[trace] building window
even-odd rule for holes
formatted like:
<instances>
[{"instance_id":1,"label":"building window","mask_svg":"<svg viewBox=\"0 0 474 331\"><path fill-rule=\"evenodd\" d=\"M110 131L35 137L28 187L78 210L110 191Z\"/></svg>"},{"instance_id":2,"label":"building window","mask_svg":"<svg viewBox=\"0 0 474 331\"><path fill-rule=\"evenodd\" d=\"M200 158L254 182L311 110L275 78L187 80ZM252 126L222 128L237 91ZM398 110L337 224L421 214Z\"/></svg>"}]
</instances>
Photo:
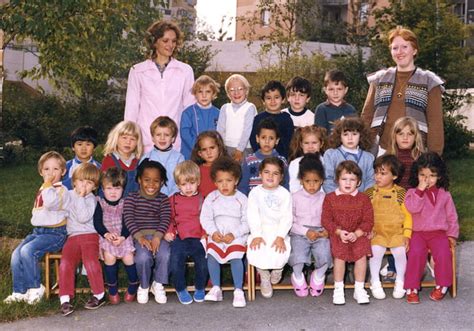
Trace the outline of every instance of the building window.
<instances>
[{"instance_id":1,"label":"building window","mask_svg":"<svg viewBox=\"0 0 474 331\"><path fill-rule=\"evenodd\" d=\"M262 26L269 26L270 24L271 13L269 9L263 9L261 12L261 22Z\"/></svg>"}]
</instances>

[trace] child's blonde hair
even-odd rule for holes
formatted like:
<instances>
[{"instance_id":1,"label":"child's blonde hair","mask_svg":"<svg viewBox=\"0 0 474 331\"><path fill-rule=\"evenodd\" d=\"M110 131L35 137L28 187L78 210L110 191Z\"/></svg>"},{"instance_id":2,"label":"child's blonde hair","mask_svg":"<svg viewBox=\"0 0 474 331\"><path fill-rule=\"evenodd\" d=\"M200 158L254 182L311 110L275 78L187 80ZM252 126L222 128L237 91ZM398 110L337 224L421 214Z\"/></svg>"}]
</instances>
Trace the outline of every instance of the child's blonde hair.
<instances>
[{"instance_id":1,"label":"child's blonde hair","mask_svg":"<svg viewBox=\"0 0 474 331\"><path fill-rule=\"evenodd\" d=\"M152 137L157 127L166 128L170 128L171 132L173 138L176 138L178 133L178 128L176 123L174 120L167 116L159 116L152 122L150 126L150 132Z\"/></svg>"},{"instance_id":2,"label":"child's blonde hair","mask_svg":"<svg viewBox=\"0 0 474 331\"><path fill-rule=\"evenodd\" d=\"M135 151L135 157L139 159L143 153L143 145L141 131L139 127L135 122L129 121L121 121L109 132L108 137L106 143L104 147L104 155L106 156L113 153L118 153L117 145L119 137L123 135L131 135L137 139L137 145Z\"/></svg>"},{"instance_id":3,"label":"child's blonde hair","mask_svg":"<svg viewBox=\"0 0 474 331\"><path fill-rule=\"evenodd\" d=\"M198 152L201 150L200 145L201 141L206 138L213 139L215 142L218 148L218 157L225 156L227 156L227 154L223 140L220 134L216 131L205 131L201 133L200 133L197 138L191 154L191 160L200 165L206 162L199 156Z\"/></svg>"},{"instance_id":4,"label":"child's blonde hair","mask_svg":"<svg viewBox=\"0 0 474 331\"><path fill-rule=\"evenodd\" d=\"M179 185L183 182L200 182L200 170L197 164L189 159L178 164L175 169L173 173L174 178L175 182Z\"/></svg>"},{"instance_id":5,"label":"child's blonde hair","mask_svg":"<svg viewBox=\"0 0 474 331\"><path fill-rule=\"evenodd\" d=\"M303 127L298 127L295 131L293 135L290 143L289 152L289 160L290 162L298 157L303 156L304 152L303 153L302 143L304 136L309 135L315 135L320 141L321 145L319 153L323 153L327 145L327 131L325 128L314 125L311 125Z\"/></svg>"},{"instance_id":6,"label":"child's blonde hair","mask_svg":"<svg viewBox=\"0 0 474 331\"><path fill-rule=\"evenodd\" d=\"M425 148L423 142L422 136L420 130L419 130L417 121L413 117L406 116L398 119L394 124L390 135L391 141L387 152L390 154L397 155L397 150L396 135L402 131L406 126L408 126L415 139L414 144L411 149L411 156L416 160L421 154L425 152Z\"/></svg>"},{"instance_id":7,"label":"child's blonde hair","mask_svg":"<svg viewBox=\"0 0 474 331\"><path fill-rule=\"evenodd\" d=\"M368 128L361 118L355 117L349 117L336 121L334 129L329 138L329 146L332 148L337 148L342 145L341 135L345 132L350 131L359 132L360 136L359 143L359 147L363 150L368 151L372 146L372 139Z\"/></svg>"},{"instance_id":8,"label":"child's blonde hair","mask_svg":"<svg viewBox=\"0 0 474 331\"><path fill-rule=\"evenodd\" d=\"M81 163L74 171L72 177L72 181L73 185L76 180L87 180L91 181L95 184L95 188L97 188L99 183L100 175L100 171L96 166L91 163Z\"/></svg>"},{"instance_id":9,"label":"child's blonde hair","mask_svg":"<svg viewBox=\"0 0 474 331\"><path fill-rule=\"evenodd\" d=\"M228 95L229 93L229 86L231 82L235 80L239 81L245 86L246 90L246 96L248 97L250 89L250 86L251 88L249 81L242 75L238 74L234 74L230 76L229 76L225 82L225 90Z\"/></svg>"},{"instance_id":10,"label":"child's blonde hair","mask_svg":"<svg viewBox=\"0 0 474 331\"><path fill-rule=\"evenodd\" d=\"M55 160L56 158L59 163L62 171L64 172L66 169L66 161L62 155L55 151L50 151L41 155L40 159L38 161L37 167L40 174L41 176L41 171L45 162L49 159L54 158Z\"/></svg>"},{"instance_id":11,"label":"child's blonde hair","mask_svg":"<svg viewBox=\"0 0 474 331\"><path fill-rule=\"evenodd\" d=\"M201 88L204 86L209 86L211 90L213 93L213 98L211 99L216 99L219 92L220 84L218 83L208 75L201 75L201 76L197 78L193 85L192 90L191 89L192 94L196 96L199 90L199 88Z\"/></svg>"}]
</instances>

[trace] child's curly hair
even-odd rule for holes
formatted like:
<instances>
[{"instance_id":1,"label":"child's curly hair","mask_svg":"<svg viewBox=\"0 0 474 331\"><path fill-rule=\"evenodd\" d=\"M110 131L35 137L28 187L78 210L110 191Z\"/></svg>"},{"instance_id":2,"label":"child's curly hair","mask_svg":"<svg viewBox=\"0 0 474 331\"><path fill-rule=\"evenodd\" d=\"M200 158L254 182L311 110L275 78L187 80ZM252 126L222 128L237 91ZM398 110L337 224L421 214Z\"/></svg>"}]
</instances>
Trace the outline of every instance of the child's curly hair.
<instances>
[{"instance_id":1,"label":"child's curly hair","mask_svg":"<svg viewBox=\"0 0 474 331\"><path fill-rule=\"evenodd\" d=\"M449 180L447 167L445 163L442 159L437 153L433 152L427 152L420 155L418 159L414 162L412 166L411 171L409 182L411 186L416 188L419 184L418 175L420 170L424 168L428 168L432 172L437 174L438 179L436 183L436 187L445 189L447 191L449 187Z\"/></svg>"},{"instance_id":2,"label":"child's curly hair","mask_svg":"<svg viewBox=\"0 0 474 331\"><path fill-rule=\"evenodd\" d=\"M329 138L329 147L334 148L338 148L342 143L341 137L344 132L351 131L360 133L359 147L363 150L368 151L372 147L373 141L371 137L369 128L365 124L361 118L355 117L349 117L336 121L334 129Z\"/></svg>"},{"instance_id":3,"label":"child's curly hair","mask_svg":"<svg viewBox=\"0 0 474 331\"><path fill-rule=\"evenodd\" d=\"M311 126L299 127L297 128L294 133L291 140L289 150L289 156L288 158L289 162L301 156L304 154L302 146L303 139L305 135L315 135L319 140L321 144L319 152L322 154L326 148L327 144L327 131L325 128L314 125L309 125Z\"/></svg>"}]
</instances>

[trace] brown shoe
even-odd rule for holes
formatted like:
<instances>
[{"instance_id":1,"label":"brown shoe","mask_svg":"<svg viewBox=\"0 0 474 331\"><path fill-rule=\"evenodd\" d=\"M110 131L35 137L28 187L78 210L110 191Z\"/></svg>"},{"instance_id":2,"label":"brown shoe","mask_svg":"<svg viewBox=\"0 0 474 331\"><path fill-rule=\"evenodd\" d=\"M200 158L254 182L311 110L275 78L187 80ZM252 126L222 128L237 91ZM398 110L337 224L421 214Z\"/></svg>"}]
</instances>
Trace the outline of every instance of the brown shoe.
<instances>
[{"instance_id":1,"label":"brown shoe","mask_svg":"<svg viewBox=\"0 0 474 331\"><path fill-rule=\"evenodd\" d=\"M119 304L120 302L120 295L117 293L114 295L109 294L108 296L108 300L110 304L115 305Z\"/></svg>"},{"instance_id":2,"label":"brown shoe","mask_svg":"<svg viewBox=\"0 0 474 331\"><path fill-rule=\"evenodd\" d=\"M100 300L98 299L93 295L92 295L87 302L84 307L87 309L93 310L97 309L103 305L105 304L105 296L101 299Z\"/></svg>"},{"instance_id":3,"label":"brown shoe","mask_svg":"<svg viewBox=\"0 0 474 331\"><path fill-rule=\"evenodd\" d=\"M74 312L74 308L72 304L69 302L65 302L61 305L60 309L63 316L67 316Z\"/></svg>"},{"instance_id":4,"label":"brown shoe","mask_svg":"<svg viewBox=\"0 0 474 331\"><path fill-rule=\"evenodd\" d=\"M130 294L127 290L124 296L124 301L128 303L132 303L131 302L135 301L136 295L137 294Z\"/></svg>"}]
</instances>

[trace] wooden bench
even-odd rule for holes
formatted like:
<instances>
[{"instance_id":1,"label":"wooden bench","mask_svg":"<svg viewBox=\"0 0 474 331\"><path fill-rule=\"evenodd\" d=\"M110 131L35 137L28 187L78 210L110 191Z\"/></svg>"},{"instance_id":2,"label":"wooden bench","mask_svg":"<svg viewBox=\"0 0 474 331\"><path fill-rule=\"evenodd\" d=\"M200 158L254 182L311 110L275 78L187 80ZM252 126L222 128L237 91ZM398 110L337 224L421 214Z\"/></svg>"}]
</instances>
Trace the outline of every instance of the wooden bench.
<instances>
[{"instance_id":1,"label":"wooden bench","mask_svg":"<svg viewBox=\"0 0 474 331\"><path fill-rule=\"evenodd\" d=\"M45 294L46 298L50 298L51 294L58 294L59 292L58 284L59 276L59 264L61 257L61 253L47 253L44 260L45 266L44 270L45 272ZM247 281L244 285L244 291L247 291L248 298L255 295L255 291L248 285L252 283L252 279L255 279L254 271L248 265L247 272ZM90 288L75 288L75 293L90 293ZM229 285L225 285L220 287L224 291L233 291L234 287ZM51 278L51 266L52 262L54 265L54 284ZM165 292L175 292L174 288L170 286L165 286ZM196 287L192 286L188 286L187 289L189 291L194 291ZM194 262L187 262L187 267L194 267ZM125 292L127 288L120 288L119 291L121 292ZM206 290L210 290L212 287L206 287Z\"/></svg>"},{"instance_id":2,"label":"wooden bench","mask_svg":"<svg viewBox=\"0 0 474 331\"><path fill-rule=\"evenodd\" d=\"M256 268L249 264L248 269L248 275L250 288L248 296L248 300L251 301L255 300L256 294L256 290L261 288L256 283ZM451 247L452 258L453 274L453 283L449 290L450 294L454 299L457 295L457 285L456 252L455 247ZM293 286L290 284L277 284L272 286L274 290L293 290ZM422 281L421 286L423 288L432 288L436 286L435 280ZM394 288L394 283L386 282L382 283L383 288ZM334 289L334 284L325 284L324 289ZM345 284L344 288L352 289L354 288L354 284ZM366 288L370 288L370 282L366 282L365 285ZM385 255L391 255L390 250L386 251Z\"/></svg>"}]
</instances>

